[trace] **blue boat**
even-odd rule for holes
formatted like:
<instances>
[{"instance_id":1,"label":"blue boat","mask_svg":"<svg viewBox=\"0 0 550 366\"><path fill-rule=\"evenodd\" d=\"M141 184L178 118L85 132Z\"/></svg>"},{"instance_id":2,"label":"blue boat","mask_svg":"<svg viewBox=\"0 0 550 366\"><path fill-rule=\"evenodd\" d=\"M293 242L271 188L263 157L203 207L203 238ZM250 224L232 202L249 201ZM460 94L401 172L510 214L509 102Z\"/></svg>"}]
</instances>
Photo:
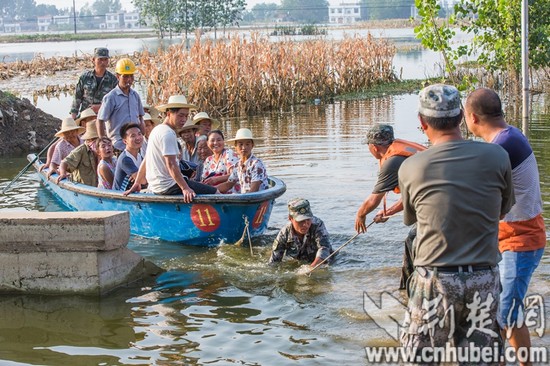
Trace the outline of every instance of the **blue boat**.
<instances>
[{"instance_id":1,"label":"blue boat","mask_svg":"<svg viewBox=\"0 0 550 366\"><path fill-rule=\"evenodd\" d=\"M213 246L223 243L236 243L242 236L247 226L251 237L261 235L267 227L275 199L284 194L286 186L282 180L270 176L270 188L259 192L240 194L197 195L192 203L185 203L182 196L165 196L148 193L135 193L125 197L121 191L101 189L66 180L56 183L57 174L52 175L49 180L45 171L40 173L39 168L43 164L38 158L33 165L46 188L67 208L74 211L128 211L130 216L130 229L132 234L144 237L201 246ZM35 158L36 154L28 154L27 159L32 162Z\"/></svg>"}]
</instances>

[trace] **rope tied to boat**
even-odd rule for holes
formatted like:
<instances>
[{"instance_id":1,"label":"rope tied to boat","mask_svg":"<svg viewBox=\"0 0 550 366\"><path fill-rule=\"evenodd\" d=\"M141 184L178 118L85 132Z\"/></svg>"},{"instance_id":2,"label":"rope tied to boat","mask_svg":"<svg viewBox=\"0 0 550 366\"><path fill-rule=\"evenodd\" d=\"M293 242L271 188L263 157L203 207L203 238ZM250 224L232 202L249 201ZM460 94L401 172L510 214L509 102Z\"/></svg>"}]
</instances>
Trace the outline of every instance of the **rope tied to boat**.
<instances>
[{"instance_id":1,"label":"rope tied to boat","mask_svg":"<svg viewBox=\"0 0 550 366\"><path fill-rule=\"evenodd\" d=\"M251 256L254 256L251 240L251 238L249 228L249 221L247 215L242 215L245 225L241 238L234 244L240 246L244 242L245 236L248 236L248 239Z\"/></svg>"}]
</instances>

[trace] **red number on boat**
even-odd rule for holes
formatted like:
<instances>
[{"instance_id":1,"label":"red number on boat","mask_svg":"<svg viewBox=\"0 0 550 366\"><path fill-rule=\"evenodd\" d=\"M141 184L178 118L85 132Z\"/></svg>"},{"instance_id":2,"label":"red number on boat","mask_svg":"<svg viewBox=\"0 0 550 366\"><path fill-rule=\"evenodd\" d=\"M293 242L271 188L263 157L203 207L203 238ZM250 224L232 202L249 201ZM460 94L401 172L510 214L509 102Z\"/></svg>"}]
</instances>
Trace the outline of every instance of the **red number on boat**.
<instances>
[{"instance_id":1,"label":"red number on boat","mask_svg":"<svg viewBox=\"0 0 550 366\"><path fill-rule=\"evenodd\" d=\"M190 211L192 221L196 227L202 231L208 232L212 232L218 229L220 225L220 218L216 210L213 206L206 204L193 204Z\"/></svg>"},{"instance_id":2,"label":"red number on boat","mask_svg":"<svg viewBox=\"0 0 550 366\"><path fill-rule=\"evenodd\" d=\"M259 228L262 224L264 220L265 215L269 207L270 202L268 201L264 201L258 208L253 219L252 226L255 229Z\"/></svg>"}]
</instances>

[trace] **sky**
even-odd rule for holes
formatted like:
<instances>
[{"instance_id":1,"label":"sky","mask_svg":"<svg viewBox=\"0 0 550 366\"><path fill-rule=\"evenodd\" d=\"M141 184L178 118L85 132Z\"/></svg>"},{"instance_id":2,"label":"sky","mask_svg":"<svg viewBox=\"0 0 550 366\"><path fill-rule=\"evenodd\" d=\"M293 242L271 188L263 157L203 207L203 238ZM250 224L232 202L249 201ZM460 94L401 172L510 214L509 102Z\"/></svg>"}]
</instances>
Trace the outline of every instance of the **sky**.
<instances>
[{"instance_id":1,"label":"sky","mask_svg":"<svg viewBox=\"0 0 550 366\"><path fill-rule=\"evenodd\" d=\"M54 5L58 8L72 8L73 0L35 0L36 4L41 4ZM247 0L247 8L250 9L255 5L259 3L275 3L280 4L280 0ZM131 10L134 8L131 0L120 0L123 9L127 10ZM91 5L95 0L74 0L77 10L88 2Z\"/></svg>"}]
</instances>

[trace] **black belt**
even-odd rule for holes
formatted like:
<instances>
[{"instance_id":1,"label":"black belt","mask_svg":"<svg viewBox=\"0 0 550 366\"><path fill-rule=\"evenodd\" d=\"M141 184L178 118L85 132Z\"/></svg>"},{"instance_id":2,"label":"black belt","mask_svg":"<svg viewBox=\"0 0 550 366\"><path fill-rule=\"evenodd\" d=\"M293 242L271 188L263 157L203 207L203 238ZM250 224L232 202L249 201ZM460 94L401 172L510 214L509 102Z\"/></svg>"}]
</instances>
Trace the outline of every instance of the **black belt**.
<instances>
[{"instance_id":1,"label":"black belt","mask_svg":"<svg viewBox=\"0 0 550 366\"><path fill-rule=\"evenodd\" d=\"M436 267L432 267L424 266L423 268L430 270L435 271L442 273L455 273L466 272L468 273L478 271L491 270L493 267L489 265L464 265L460 266L450 266Z\"/></svg>"}]
</instances>

